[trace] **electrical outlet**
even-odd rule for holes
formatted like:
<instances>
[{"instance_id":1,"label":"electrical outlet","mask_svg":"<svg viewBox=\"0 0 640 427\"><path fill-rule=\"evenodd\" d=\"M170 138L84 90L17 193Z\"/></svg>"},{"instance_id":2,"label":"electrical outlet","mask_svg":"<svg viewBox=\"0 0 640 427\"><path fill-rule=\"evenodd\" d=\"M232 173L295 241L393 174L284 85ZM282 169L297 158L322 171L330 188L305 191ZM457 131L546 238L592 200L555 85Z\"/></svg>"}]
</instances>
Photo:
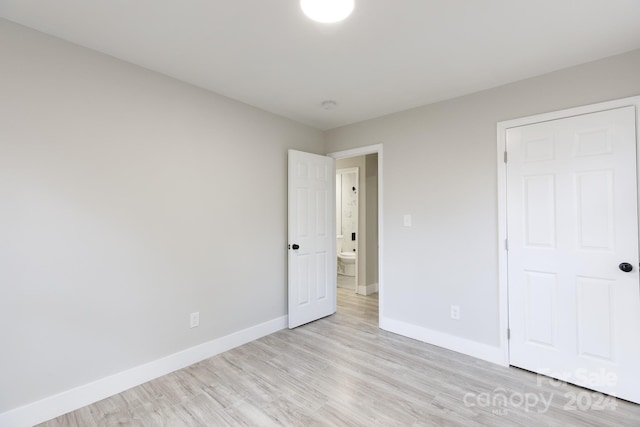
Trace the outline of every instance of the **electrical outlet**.
<instances>
[{"instance_id":1,"label":"electrical outlet","mask_svg":"<svg viewBox=\"0 0 640 427\"><path fill-rule=\"evenodd\" d=\"M458 320L460 320L460 307L456 305L451 305L450 311L450 315L451 319Z\"/></svg>"},{"instance_id":2,"label":"electrical outlet","mask_svg":"<svg viewBox=\"0 0 640 427\"><path fill-rule=\"evenodd\" d=\"M190 328L194 328L199 326L199 312L194 312L190 314Z\"/></svg>"}]
</instances>

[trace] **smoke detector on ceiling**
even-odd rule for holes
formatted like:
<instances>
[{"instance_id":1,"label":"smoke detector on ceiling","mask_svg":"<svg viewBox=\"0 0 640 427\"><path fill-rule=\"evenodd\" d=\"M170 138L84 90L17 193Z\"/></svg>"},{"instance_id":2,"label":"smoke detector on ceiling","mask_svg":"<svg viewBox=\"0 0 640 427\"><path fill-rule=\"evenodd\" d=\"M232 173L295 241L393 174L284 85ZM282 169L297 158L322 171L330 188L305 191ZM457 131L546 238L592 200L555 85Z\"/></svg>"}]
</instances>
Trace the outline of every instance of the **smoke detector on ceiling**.
<instances>
[{"instance_id":1,"label":"smoke detector on ceiling","mask_svg":"<svg viewBox=\"0 0 640 427\"><path fill-rule=\"evenodd\" d=\"M327 111L332 110L337 107L337 103L335 101L331 100L326 100L321 103L322 108Z\"/></svg>"}]
</instances>

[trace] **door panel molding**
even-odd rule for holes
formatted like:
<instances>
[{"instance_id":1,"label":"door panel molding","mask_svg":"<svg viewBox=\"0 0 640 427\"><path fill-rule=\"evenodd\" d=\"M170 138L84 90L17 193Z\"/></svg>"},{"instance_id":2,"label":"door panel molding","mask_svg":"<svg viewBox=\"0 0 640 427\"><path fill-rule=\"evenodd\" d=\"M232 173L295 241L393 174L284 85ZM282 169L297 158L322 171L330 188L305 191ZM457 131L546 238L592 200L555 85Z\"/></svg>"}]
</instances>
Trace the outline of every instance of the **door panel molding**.
<instances>
[{"instance_id":1,"label":"door panel molding","mask_svg":"<svg viewBox=\"0 0 640 427\"><path fill-rule=\"evenodd\" d=\"M507 171L505 161L506 157L505 153L508 130L518 127L616 109L630 106L635 108L636 128L636 162L640 164L640 150L638 150L638 124L640 120L640 96L632 97L537 115L497 123L497 161L498 193L498 237L499 241L498 262L500 348L502 355L502 364L506 366L510 364L508 335L509 331L508 280L507 201ZM592 131L582 134L574 147L574 156L588 156L605 152L612 148L606 144L597 144L591 134L601 132L595 127ZM554 152L548 148L552 141L536 140L529 143L526 148L526 160L533 162L543 159L547 159ZM607 246L607 236L592 236L595 243L601 246ZM548 338L547 331L540 330L539 334ZM638 197L640 201L640 185L638 185ZM636 173L637 183L640 173ZM586 349L589 343L584 343ZM597 355L603 358L607 355Z\"/></svg>"},{"instance_id":2,"label":"door panel molding","mask_svg":"<svg viewBox=\"0 0 640 427\"><path fill-rule=\"evenodd\" d=\"M293 328L332 314L336 312L336 287L335 202L335 160L329 157L295 150L288 150L288 316L289 328Z\"/></svg>"}]
</instances>

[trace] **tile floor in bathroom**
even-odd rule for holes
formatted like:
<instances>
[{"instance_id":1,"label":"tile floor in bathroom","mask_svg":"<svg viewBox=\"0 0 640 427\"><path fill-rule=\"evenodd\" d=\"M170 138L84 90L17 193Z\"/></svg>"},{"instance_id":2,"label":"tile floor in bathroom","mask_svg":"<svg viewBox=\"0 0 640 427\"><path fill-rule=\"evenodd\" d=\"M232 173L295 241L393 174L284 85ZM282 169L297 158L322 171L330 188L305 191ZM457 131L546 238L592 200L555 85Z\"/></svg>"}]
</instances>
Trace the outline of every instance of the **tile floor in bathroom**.
<instances>
[{"instance_id":1,"label":"tile floor in bathroom","mask_svg":"<svg viewBox=\"0 0 640 427\"><path fill-rule=\"evenodd\" d=\"M338 274L337 277L337 287L341 288L345 288L352 289L355 291L355 277Z\"/></svg>"}]
</instances>

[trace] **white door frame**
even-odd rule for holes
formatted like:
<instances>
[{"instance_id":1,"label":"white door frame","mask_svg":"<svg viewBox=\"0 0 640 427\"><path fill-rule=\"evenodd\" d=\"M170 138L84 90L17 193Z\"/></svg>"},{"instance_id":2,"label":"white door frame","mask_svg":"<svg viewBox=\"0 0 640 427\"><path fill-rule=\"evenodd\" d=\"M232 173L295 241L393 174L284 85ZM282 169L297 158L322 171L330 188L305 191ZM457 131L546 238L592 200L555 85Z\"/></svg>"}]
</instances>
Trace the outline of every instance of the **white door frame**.
<instances>
[{"instance_id":1,"label":"white door frame","mask_svg":"<svg viewBox=\"0 0 640 427\"><path fill-rule=\"evenodd\" d=\"M354 157L378 153L378 287L379 303L378 324L380 324L380 319L383 318L384 308L384 283L383 242L384 240L383 225L383 144L377 144L326 154L329 156L338 159Z\"/></svg>"},{"instance_id":2,"label":"white door frame","mask_svg":"<svg viewBox=\"0 0 640 427\"><path fill-rule=\"evenodd\" d=\"M638 150L638 124L640 120L640 96L615 100L542 114L497 123L497 166L498 200L498 274L499 308L499 326L500 348L503 355L502 364L509 367L508 318L508 272L506 243L507 235L507 206L505 150L506 146L506 130L510 128L586 114L629 106L635 106L636 112L636 145L637 161L640 166L640 150ZM640 201L640 181L638 187L638 196Z\"/></svg>"}]
</instances>

